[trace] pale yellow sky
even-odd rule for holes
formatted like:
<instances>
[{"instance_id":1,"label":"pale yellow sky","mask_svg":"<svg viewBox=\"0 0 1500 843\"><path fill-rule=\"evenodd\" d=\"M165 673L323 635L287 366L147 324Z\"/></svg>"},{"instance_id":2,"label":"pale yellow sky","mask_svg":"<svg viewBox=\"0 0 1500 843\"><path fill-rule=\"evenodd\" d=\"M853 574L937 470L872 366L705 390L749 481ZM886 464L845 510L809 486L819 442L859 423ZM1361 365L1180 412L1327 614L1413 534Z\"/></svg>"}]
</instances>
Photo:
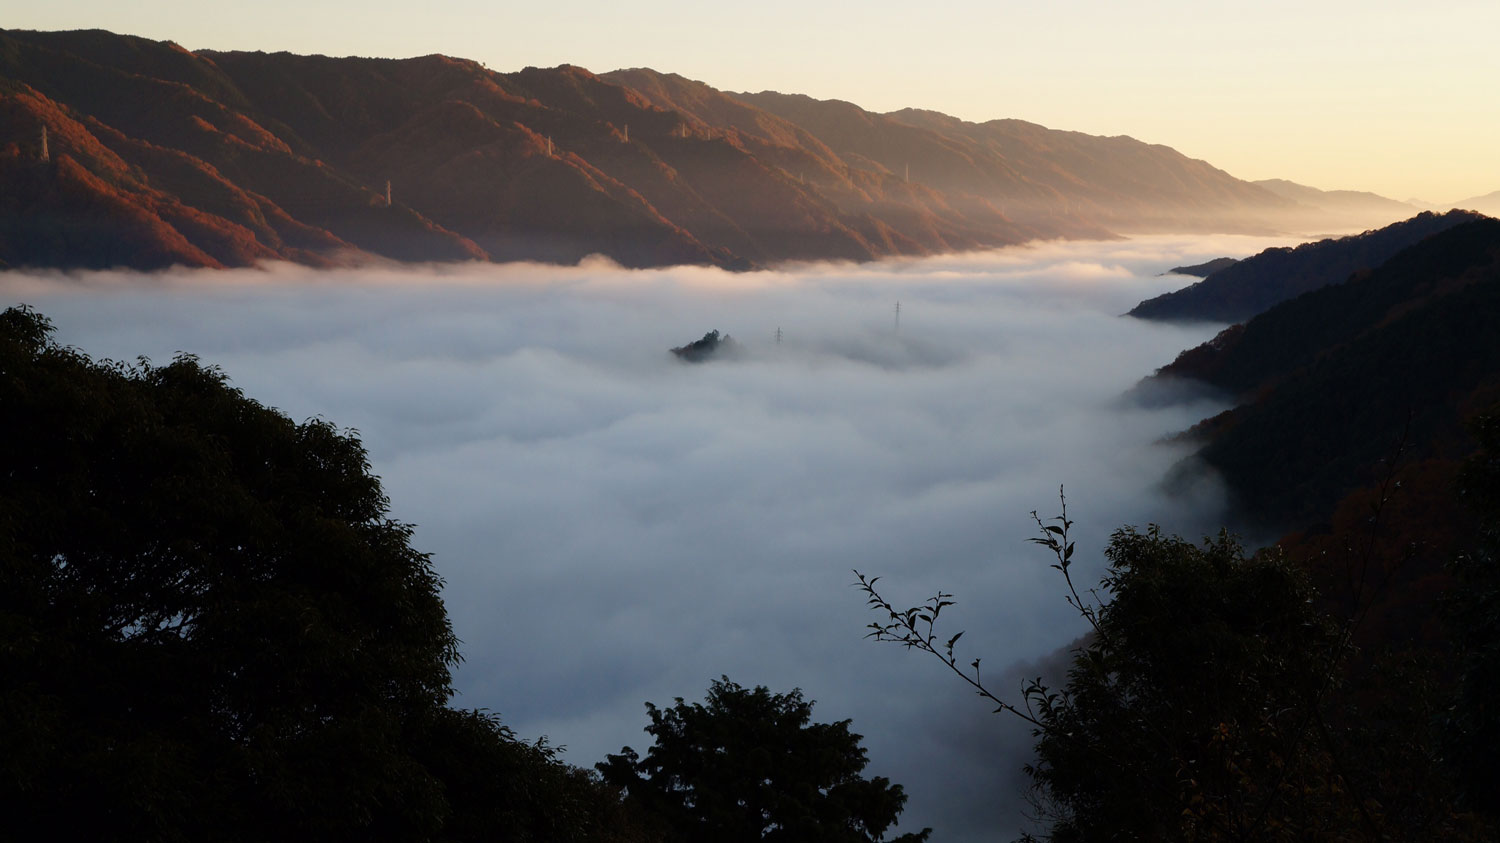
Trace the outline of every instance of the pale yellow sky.
<instances>
[{"instance_id":1,"label":"pale yellow sky","mask_svg":"<svg viewBox=\"0 0 1500 843\"><path fill-rule=\"evenodd\" d=\"M848 100L875 111L922 106L972 120L1012 117L1093 134L1124 134L1167 145L1247 179L1284 178L1326 189L1358 189L1443 203L1500 190L1500 1L1494 0L1328 0L1233 2L1054 0L1048 3L981 0L924 3L772 1L734 5L666 0L619 4L587 0L390 2L386 0L271 0L235 4L171 0L51 0L12 8L0 20L4 28L58 29L101 28L178 42L189 48L288 50L292 52L399 57L439 52L481 60L497 71L573 62L595 71L644 65L698 79L725 90L778 90Z\"/></svg>"}]
</instances>

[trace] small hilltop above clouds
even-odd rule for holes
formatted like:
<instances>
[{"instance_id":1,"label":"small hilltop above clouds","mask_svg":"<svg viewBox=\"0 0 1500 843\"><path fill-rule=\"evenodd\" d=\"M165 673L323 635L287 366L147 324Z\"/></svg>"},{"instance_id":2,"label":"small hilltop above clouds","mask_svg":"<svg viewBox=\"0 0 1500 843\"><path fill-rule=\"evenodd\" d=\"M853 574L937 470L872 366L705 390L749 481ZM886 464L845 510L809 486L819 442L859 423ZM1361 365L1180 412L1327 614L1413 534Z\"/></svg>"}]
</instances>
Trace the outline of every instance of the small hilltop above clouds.
<instances>
[{"instance_id":1,"label":"small hilltop above clouds","mask_svg":"<svg viewBox=\"0 0 1500 843\"><path fill-rule=\"evenodd\" d=\"M733 95L678 76L641 68L597 75L573 65L498 74L476 62L437 55L401 60L186 50L175 44L97 31L0 31L0 266L87 267L244 266L271 259L323 266L381 258L401 261L526 260L569 264L596 253L629 267L695 263L741 269L794 260L853 260L970 250L1054 237L1101 237L1148 231L1279 231L1339 223L1343 211L1276 185L1248 183L1163 145L1060 131L1012 119L973 123L915 108L879 115L849 103L771 92Z\"/></svg>"}]
</instances>

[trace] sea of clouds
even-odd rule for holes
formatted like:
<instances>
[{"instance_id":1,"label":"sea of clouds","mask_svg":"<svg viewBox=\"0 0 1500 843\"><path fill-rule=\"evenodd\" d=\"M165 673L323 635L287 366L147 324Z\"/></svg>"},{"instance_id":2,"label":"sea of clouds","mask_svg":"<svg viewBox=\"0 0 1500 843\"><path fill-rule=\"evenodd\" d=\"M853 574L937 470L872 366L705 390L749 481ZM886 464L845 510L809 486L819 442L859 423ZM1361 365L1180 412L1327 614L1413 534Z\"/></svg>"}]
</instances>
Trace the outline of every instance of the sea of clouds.
<instances>
[{"instance_id":1,"label":"sea of clouds","mask_svg":"<svg viewBox=\"0 0 1500 843\"><path fill-rule=\"evenodd\" d=\"M1099 552L1117 526L1152 523L1193 538L1213 530L1226 513L1211 482L1171 500L1156 485L1182 453L1158 441L1220 408L1205 401L1150 410L1119 401L1121 392L1220 326L1160 326L1117 316L1142 299L1191 282L1165 269L1284 244L1248 237L1159 237L1111 242L1049 243L974 254L858 265L816 264L739 275L693 267L628 271L597 261L570 268L529 265L378 266L327 272L280 264L253 270L0 274L5 300L30 304L56 322L58 340L100 358L166 360L183 351L222 368L239 389L299 420L317 415L359 432L392 501L393 517L416 524L415 545L433 555L464 656L455 705L494 709L520 734L567 746L566 760L585 767L628 744L645 751L645 701L700 700L713 678L806 692L820 721L852 719L877 773L905 785L910 798L902 827L934 826L936 840L1009 839L1025 825L1022 774L1031 739L1025 725L995 713L932 658L863 639L871 615L851 571L883 576L880 586L895 603L916 604L941 588L956 595L944 634L967 630L957 650L962 664L980 656L992 686L1017 698L1022 677L1053 671L1083 629L1044 550L1024 541L1036 531L1030 512L1054 516L1063 485L1078 539L1078 580L1090 584L1104 567ZM713 329L733 335L739 353L703 365L684 364L667 352Z\"/></svg>"}]
</instances>

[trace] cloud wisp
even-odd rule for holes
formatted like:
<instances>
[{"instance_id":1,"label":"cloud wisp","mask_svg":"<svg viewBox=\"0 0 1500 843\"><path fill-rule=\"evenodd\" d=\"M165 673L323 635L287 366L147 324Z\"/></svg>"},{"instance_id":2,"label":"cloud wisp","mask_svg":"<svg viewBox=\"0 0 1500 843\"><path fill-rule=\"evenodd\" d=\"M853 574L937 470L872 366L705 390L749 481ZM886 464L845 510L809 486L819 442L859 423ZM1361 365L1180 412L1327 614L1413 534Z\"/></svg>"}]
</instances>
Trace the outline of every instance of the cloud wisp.
<instances>
[{"instance_id":1,"label":"cloud wisp","mask_svg":"<svg viewBox=\"0 0 1500 843\"><path fill-rule=\"evenodd\" d=\"M939 840L986 839L1021 826L1018 771L1029 742L1024 730L997 718L933 664L862 639L869 616L850 569L884 576L895 602L917 603L938 588L958 594L951 630L966 629L963 654L1000 667L1045 659L1082 632L1045 557L1029 544L1031 510L1052 514L1062 484L1077 522L1084 582L1103 569L1098 552L1116 526L1153 521L1190 536L1209 531L1223 513L1211 492L1194 501L1165 501L1154 486L1178 455L1156 441L1213 411L1207 404L1148 409L1120 405L1116 396L1180 351L1213 335L1213 326L1165 327L1117 317L1136 301L1185 283L1157 274L1174 265L1259 251L1263 239L1162 237L1109 243L1056 243L966 255L865 265L809 265L738 276L695 267L627 272L607 265L387 267L321 272L286 265L232 272L5 274L0 283L10 303L27 302L55 320L59 340L99 357L167 359L182 350L220 367L250 396L300 419L316 415L359 431L400 519L417 524L416 546L434 554L463 653L457 705L495 709L523 735L547 735L584 766L625 745L646 746L644 703L701 698L712 678L805 691L821 720L852 718L872 757L871 770L907 786L906 827L935 826ZM732 359L690 366L666 352L713 329L733 335L743 352Z\"/></svg>"}]
</instances>

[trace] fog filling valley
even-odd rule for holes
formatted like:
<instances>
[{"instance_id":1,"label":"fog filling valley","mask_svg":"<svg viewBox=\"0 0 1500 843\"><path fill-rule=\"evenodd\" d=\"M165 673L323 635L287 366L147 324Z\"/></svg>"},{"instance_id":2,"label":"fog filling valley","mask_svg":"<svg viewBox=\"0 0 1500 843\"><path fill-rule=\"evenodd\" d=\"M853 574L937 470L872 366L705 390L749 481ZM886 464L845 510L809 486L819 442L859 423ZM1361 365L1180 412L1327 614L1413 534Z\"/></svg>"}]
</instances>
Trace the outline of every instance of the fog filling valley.
<instances>
[{"instance_id":1,"label":"fog filling valley","mask_svg":"<svg viewBox=\"0 0 1500 843\"><path fill-rule=\"evenodd\" d=\"M1194 539L1214 530L1225 513L1211 482L1186 499L1166 499L1156 485L1182 453L1157 442L1221 408L1207 403L1144 410L1117 400L1134 382L1215 333L1218 325L1162 326L1117 316L1139 301L1193 280L1160 272L1223 255L1241 257L1286 241L1221 236L1046 244L965 255L861 265L804 265L742 275L695 267L626 271L601 262L574 267L476 264L321 271L281 264L250 270L0 275L8 304L27 303L55 321L57 340L99 358L167 362L180 350L222 369L236 388L299 421L316 415L359 433L399 520L415 524L414 546L432 554L462 651L455 706L493 709L521 735L567 746L565 760L586 767L628 744L645 752L646 701L702 700L712 678L806 692L819 722L851 718L872 760L865 772L904 784L909 797L901 828L934 827L934 840L1009 839L1021 827L1031 737L1024 723L996 713L930 657L862 638L873 620L851 570L881 576L880 589L897 605L914 605L940 589L957 595L941 637L967 630L957 649L961 664L980 657L991 689L1018 700L1021 677L1057 669L1085 624L1064 602L1064 584L1043 549L1024 541L1036 531L1029 512L1055 516L1063 485L1077 536L1077 582L1091 585L1104 568L1100 551L1116 527L1152 523ZM667 353L715 328L737 340L737 355L690 365Z\"/></svg>"}]
</instances>

